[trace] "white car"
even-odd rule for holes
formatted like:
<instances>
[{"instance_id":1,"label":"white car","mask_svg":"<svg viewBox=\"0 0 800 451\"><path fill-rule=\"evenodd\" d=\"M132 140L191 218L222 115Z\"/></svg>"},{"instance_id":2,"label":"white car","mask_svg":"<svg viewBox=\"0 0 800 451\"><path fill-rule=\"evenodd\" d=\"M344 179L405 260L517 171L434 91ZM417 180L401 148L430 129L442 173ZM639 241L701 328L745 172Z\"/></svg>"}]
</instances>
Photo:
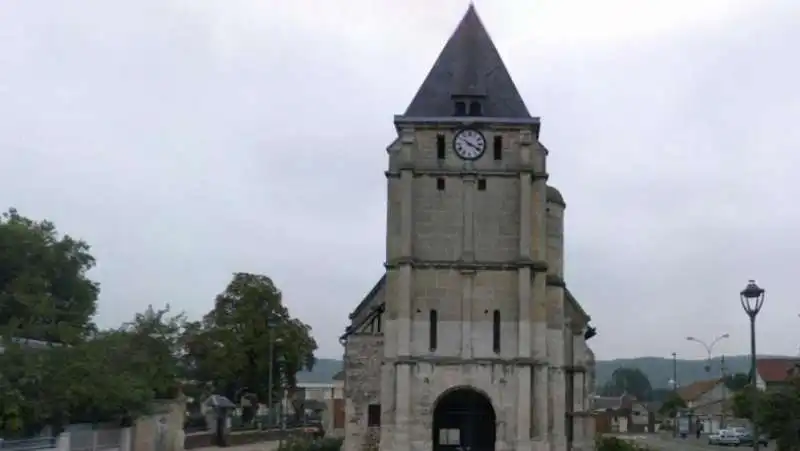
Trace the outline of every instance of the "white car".
<instances>
[{"instance_id":1,"label":"white car","mask_svg":"<svg viewBox=\"0 0 800 451\"><path fill-rule=\"evenodd\" d=\"M734 430L738 428L733 428L731 429L723 429L716 433L710 434L708 437L708 445L715 445L738 446L740 441L740 437L743 433L743 431Z\"/></svg>"}]
</instances>

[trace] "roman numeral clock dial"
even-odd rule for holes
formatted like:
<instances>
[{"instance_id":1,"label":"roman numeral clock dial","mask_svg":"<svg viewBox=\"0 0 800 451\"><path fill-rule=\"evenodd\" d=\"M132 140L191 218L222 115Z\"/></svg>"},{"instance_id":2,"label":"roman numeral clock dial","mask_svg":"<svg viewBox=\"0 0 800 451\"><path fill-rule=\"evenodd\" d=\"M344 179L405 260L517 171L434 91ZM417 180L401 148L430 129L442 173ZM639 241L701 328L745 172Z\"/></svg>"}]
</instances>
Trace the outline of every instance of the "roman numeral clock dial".
<instances>
[{"instance_id":1,"label":"roman numeral clock dial","mask_svg":"<svg viewBox=\"0 0 800 451\"><path fill-rule=\"evenodd\" d=\"M486 145L486 140L482 133L474 129L462 129L455 134L453 141L453 147L455 152L458 157L464 160L476 160L480 158L485 151Z\"/></svg>"}]
</instances>

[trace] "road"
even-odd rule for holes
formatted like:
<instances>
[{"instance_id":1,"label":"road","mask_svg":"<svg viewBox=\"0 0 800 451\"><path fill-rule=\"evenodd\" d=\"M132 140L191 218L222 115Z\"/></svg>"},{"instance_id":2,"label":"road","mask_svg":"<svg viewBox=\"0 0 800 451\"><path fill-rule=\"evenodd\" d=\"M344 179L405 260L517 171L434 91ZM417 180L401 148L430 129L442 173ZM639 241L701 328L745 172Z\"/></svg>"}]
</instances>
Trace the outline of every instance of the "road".
<instances>
[{"instance_id":1,"label":"road","mask_svg":"<svg viewBox=\"0 0 800 451\"><path fill-rule=\"evenodd\" d=\"M619 437L638 443L643 444L656 450L667 451L700 451L719 450L720 447L708 445L705 436L699 440L693 437L684 439L676 438L661 434L642 434L640 435L628 435Z\"/></svg>"}]
</instances>

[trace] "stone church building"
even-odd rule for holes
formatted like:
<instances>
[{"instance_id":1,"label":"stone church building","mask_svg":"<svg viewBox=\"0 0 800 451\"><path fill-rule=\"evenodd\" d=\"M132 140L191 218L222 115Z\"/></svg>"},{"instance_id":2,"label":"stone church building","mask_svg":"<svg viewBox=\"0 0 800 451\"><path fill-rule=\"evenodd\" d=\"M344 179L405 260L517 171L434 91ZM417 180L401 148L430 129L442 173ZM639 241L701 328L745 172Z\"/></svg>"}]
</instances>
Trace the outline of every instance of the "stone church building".
<instances>
[{"instance_id":1,"label":"stone church building","mask_svg":"<svg viewBox=\"0 0 800 451\"><path fill-rule=\"evenodd\" d=\"M547 149L539 140L540 120L529 112L474 7L470 6L403 115L393 117L398 136L388 147L386 260L385 273L350 316L351 322L342 338L345 349L345 450L425 451L586 450L593 447L594 428L588 402L593 385L594 357L586 343L595 333L585 312L567 288L564 279L564 197L548 183Z\"/></svg>"}]
</instances>

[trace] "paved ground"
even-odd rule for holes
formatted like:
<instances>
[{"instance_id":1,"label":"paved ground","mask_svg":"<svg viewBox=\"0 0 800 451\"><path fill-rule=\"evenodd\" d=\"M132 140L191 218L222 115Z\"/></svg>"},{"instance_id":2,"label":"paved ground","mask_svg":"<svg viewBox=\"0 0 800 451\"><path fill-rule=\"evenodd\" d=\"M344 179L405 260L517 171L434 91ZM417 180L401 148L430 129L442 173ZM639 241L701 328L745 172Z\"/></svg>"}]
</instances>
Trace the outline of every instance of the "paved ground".
<instances>
[{"instance_id":1,"label":"paved ground","mask_svg":"<svg viewBox=\"0 0 800 451\"><path fill-rule=\"evenodd\" d=\"M211 447L197 448L196 451L219 451L223 450L228 451L274 451L278 449L279 445L279 441L271 441L269 442L262 442L258 443L220 448L215 446Z\"/></svg>"},{"instance_id":2,"label":"paved ground","mask_svg":"<svg viewBox=\"0 0 800 451\"><path fill-rule=\"evenodd\" d=\"M704 437L699 440L693 437L684 439L674 438L665 434L641 434L637 435L627 435L618 437L646 445L657 450L666 451L697 451L722 450L726 449L716 446L711 446L707 444L707 438Z\"/></svg>"}]
</instances>

